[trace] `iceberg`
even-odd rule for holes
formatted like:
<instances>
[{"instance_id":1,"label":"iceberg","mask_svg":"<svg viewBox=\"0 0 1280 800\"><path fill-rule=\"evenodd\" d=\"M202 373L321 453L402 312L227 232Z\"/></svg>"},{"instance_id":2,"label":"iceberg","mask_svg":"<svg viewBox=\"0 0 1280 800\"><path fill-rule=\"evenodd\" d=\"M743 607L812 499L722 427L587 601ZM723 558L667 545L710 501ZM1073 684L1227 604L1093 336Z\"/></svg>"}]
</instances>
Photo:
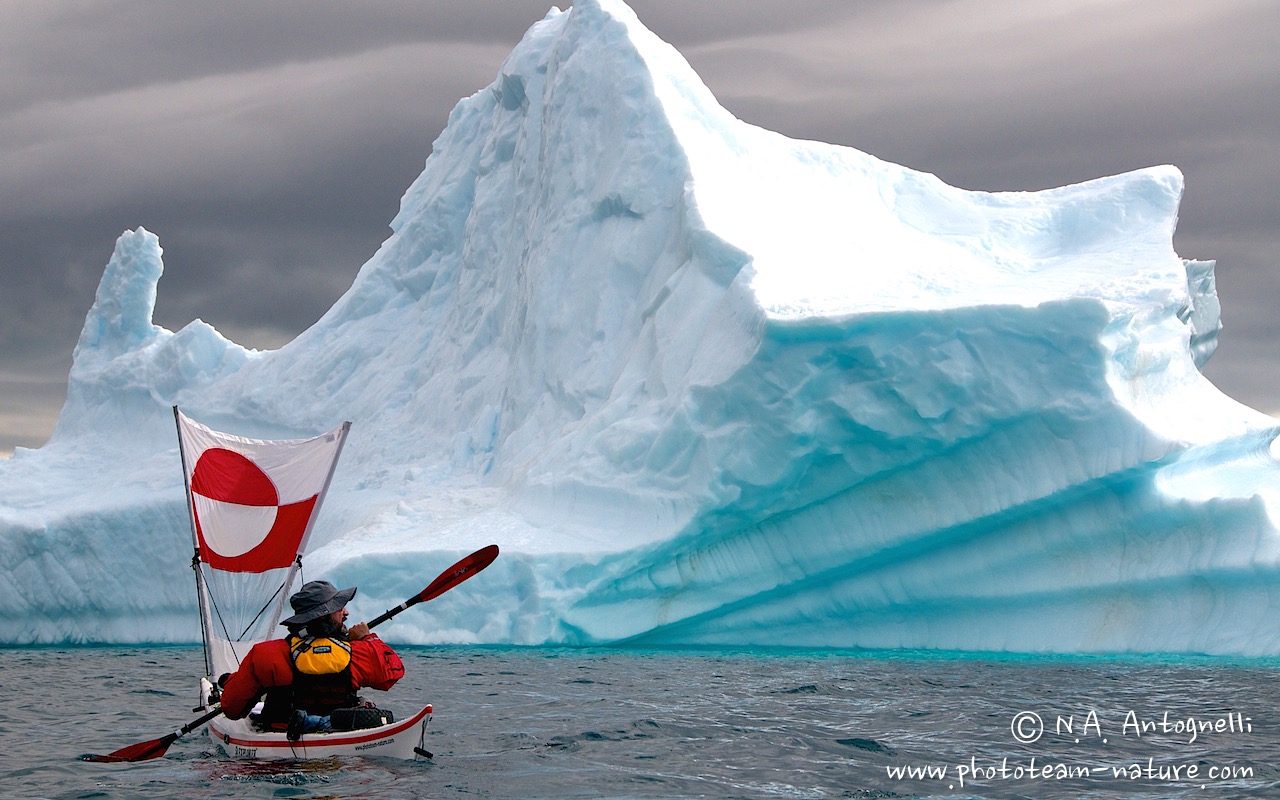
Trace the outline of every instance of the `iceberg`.
<instances>
[{"instance_id":1,"label":"iceberg","mask_svg":"<svg viewBox=\"0 0 1280 800\"><path fill-rule=\"evenodd\" d=\"M251 437L301 437L354 423L304 565L304 577L360 586L352 614L366 619L412 595L458 556L494 541L504 554L481 578L398 619L385 635L403 643L714 645L956 649L977 651L1280 654L1280 629L1269 616L1280 603L1280 431L1275 420L1227 398L1200 374L1221 330L1212 263L1179 258L1171 243L1184 182L1176 167L1160 166L1041 192L970 192L848 147L794 140L737 120L722 108L678 52L652 34L620 0L581 0L534 23L488 87L459 102L391 224L392 233L321 320L277 351L246 350L198 319L174 333L151 322L163 262L158 237L141 227L119 237L75 350L66 403L50 442L0 463L0 644L198 641L189 531L171 406L210 426Z\"/></svg>"}]
</instances>

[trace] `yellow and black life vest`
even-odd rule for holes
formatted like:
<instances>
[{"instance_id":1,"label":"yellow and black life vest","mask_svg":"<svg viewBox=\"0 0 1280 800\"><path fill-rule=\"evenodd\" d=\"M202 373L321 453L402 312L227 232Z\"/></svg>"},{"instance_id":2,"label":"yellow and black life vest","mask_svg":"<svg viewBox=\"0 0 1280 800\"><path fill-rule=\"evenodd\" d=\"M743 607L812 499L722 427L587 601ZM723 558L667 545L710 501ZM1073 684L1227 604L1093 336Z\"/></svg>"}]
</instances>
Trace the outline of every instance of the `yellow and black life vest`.
<instances>
[{"instance_id":1,"label":"yellow and black life vest","mask_svg":"<svg viewBox=\"0 0 1280 800\"><path fill-rule=\"evenodd\" d=\"M359 703L351 678L351 644L343 638L335 636L314 637L290 635L287 639L293 676L292 686L274 688L268 691L262 716L266 722L279 723L287 720L295 709L301 709L312 715L327 716L335 709L353 707Z\"/></svg>"},{"instance_id":2,"label":"yellow and black life vest","mask_svg":"<svg viewBox=\"0 0 1280 800\"><path fill-rule=\"evenodd\" d=\"M290 648L290 657L296 670L309 675L326 675L349 670L351 659L351 646L349 642L339 638L305 636L307 637L290 636L288 640Z\"/></svg>"}]
</instances>

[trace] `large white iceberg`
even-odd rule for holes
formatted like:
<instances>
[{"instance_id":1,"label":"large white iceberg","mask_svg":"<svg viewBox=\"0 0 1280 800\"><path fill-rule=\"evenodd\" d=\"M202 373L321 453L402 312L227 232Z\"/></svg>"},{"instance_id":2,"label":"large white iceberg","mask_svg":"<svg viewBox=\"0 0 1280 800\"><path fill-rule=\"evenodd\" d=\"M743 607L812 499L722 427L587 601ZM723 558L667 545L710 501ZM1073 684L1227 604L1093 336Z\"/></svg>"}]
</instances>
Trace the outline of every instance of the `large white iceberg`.
<instances>
[{"instance_id":1,"label":"large white iceberg","mask_svg":"<svg viewBox=\"0 0 1280 800\"><path fill-rule=\"evenodd\" d=\"M171 405L208 425L250 436L310 436L348 419L355 423L305 565L305 575L361 587L353 611L367 618L413 594L457 556L496 541L504 554L483 576L399 618L386 634L399 642L741 644L989 650L1280 653L1280 488L1276 421L1226 398L1199 374L1220 330L1212 263L1181 260L1171 246L1183 178L1165 166L1038 193L973 193L849 148L795 140L740 122L722 109L679 54L649 32L619 0L584 0L533 25L490 86L459 103L392 224L393 233L322 320L279 351L246 351L198 320L175 334L151 323L162 258L157 238L141 228L119 238L75 352L67 402L50 443L0 464L0 643L198 640L190 546Z\"/></svg>"}]
</instances>

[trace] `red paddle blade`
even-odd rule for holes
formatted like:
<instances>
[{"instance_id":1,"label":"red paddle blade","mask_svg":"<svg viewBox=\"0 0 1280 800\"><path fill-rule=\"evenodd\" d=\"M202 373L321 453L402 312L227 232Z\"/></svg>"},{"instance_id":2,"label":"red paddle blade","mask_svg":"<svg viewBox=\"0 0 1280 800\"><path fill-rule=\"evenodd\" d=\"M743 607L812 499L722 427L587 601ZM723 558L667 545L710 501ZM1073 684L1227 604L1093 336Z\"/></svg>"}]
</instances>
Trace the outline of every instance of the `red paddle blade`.
<instances>
[{"instance_id":1,"label":"red paddle blade","mask_svg":"<svg viewBox=\"0 0 1280 800\"><path fill-rule=\"evenodd\" d=\"M465 557L443 572L427 587L416 597L416 602L423 602L438 596L471 577L491 564L498 557L499 549L495 543L477 551Z\"/></svg>"},{"instance_id":2,"label":"red paddle blade","mask_svg":"<svg viewBox=\"0 0 1280 800\"><path fill-rule=\"evenodd\" d=\"M220 708L215 708L176 731L160 738L138 743L118 750L106 755L98 755L90 754L81 756L81 760L98 763L133 762L160 758L165 754L169 746L180 737L194 730L222 713Z\"/></svg>"},{"instance_id":3,"label":"red paddle blade","mask_svg":"<svg viewBox=\"0 0 1280 800\"><path fill-rule=\"evenodd\" d=\"M85 755L80 758L84 761L100 763L133 762L155 759L164 756L168 748L177 737L171 734L161 738L138 743L118 750L106 755Z\"/></svg>"}]
</instances>

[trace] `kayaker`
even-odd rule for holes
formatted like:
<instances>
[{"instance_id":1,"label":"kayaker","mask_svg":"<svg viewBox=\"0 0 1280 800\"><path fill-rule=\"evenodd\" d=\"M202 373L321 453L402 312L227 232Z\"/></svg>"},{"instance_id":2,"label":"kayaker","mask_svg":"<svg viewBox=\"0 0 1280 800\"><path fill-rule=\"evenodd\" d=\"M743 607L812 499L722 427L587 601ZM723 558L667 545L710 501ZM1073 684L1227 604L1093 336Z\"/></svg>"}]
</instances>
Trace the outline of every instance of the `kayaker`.
<instances>
[{"instance_id":1,"label":"kayaker","mask_svg":"<svg viewBox=\"0 0 1280 800\"><path fill-rule=\"evenodd\" d=\"M282 622L290 630L286 638L255 644L234 674L222 678L221 710L232 720L248 715L265 693L263 710L256 720L263 727L287 731L290 739L297 739L302 733L329 730L332 711L363 705L356 692L363 687L387 691L405 674L401 658L362 622L348 629L344 624L349 614L345 608L357 591L356 587L339 590L328 581L310 581L289 598L294 615Z\"/></svg>"}]
</instances>

